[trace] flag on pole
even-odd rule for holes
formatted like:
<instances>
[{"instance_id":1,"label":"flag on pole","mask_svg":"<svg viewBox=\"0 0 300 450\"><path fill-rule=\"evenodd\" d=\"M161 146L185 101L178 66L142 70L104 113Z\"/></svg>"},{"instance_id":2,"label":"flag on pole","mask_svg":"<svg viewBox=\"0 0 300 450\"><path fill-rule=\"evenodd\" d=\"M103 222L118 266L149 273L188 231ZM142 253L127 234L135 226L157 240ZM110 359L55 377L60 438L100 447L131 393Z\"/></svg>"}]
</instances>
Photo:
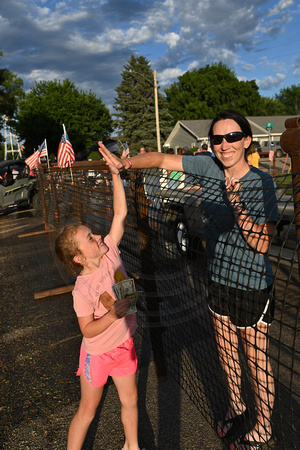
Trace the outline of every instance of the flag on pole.
<instances>
[{"instance_id":1,"label":"flag on pole","mask_svg":"<svg viewBox=\"0 0 300 450\"><path fill-rule=\"evenodd\" d=\"M46 156L47 158L47 150L45 142L45 140L41 145L31 156L26 159L25 158L25 163L29 166L30 170L36 169L37 168L40 161L40 158Z\"/></svg>"},{"instance_id":2,"label":"flag on pole","mask_svg":"<svg viewBox=\"0 0 300 450\"><path fill-rule=\"evenodd\" d=\"M127 142L124 146L122 154L122 158L125 158L129 156L129 151L130 151Z\"/></svg>"},{"instance_id":3,"label":"flag on pole","mask_svg":"<svg viewBox=\"0 0 300 450\"><path fill-rule=\"evenodd\" d=\"M70 166L75 160L75 156L72 145L67 134L65 126L63 125L64 132L61 139L58 150L57 157L57 163L58 167L63 168Z\"/></svg>"},{"instance_id":4,"label":"flag on pole","mask_svg":"<svg viewBox=\"0 0 300 450\"><path fill-rule=\"evenodd\" d=\"M47 147L46 144L46 140L44 140L44 141L41 146L40 146L38 150L40 153L40 158L44 157L48 157Z\"/></svg>"}]
</instances>

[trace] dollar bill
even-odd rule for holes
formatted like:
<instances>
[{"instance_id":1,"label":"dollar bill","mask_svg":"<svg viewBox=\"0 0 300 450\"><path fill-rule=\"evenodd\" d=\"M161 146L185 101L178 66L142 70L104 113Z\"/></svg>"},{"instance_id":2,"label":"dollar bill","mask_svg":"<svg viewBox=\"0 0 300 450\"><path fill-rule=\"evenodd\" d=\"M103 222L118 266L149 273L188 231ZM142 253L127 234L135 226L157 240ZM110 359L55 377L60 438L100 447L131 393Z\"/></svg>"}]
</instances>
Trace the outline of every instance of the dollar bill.
<instances>
[{"instance_id":1,"label":"dollar bill","mask_svg":"<svg viewBox=\"0 0 300 450\"><path fill-rule=\"evenodd\" d=\"M130 305L126 314L126 315L134 313L137 311L136 304L138 296L140 292L136 290L134 279L130 278L119 282L112 286L115 296L117 300L120 300L124 298L129 298L130 300Z\"/></svg>"}]
</instances>

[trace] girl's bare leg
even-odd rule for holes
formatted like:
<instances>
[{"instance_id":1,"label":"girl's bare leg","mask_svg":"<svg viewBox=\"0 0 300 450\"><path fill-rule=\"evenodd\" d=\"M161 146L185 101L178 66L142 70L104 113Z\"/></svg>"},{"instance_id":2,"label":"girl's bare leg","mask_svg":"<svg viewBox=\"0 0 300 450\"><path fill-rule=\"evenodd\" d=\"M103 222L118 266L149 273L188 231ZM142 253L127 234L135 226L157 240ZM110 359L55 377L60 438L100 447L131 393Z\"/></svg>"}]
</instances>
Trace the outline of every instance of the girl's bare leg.
<instances>
[{"instance_id":1,"label":"girl's bare leg","mask_svg":"<svg viewBox=\"0 0 300 450\"><path fill-rule=\"evenodd\" d=\"M136 374L132 374L124 377L113 377L113 380L117 388L121 404L121 419L123 424L125 437L124 450L139 450L138 439L138 414L137 397Z\"/></svg>"},{"instance_id":2,"label":"girl's bare leg","mask_svg":"<svg viewBox=\"0 0 300 450\"><path fill-rule=\"evenodd\" d=\"M95 387L88 383L84 378L83 374L80 375L81 389L81 398L80 402L79 407L71 422L69 429L68 438L67 450L81 450L83 444L85 439L86 434L88 430L89 426L93 419L102 396L104 386L100 387Z\"/></svg>"}]
</instances>

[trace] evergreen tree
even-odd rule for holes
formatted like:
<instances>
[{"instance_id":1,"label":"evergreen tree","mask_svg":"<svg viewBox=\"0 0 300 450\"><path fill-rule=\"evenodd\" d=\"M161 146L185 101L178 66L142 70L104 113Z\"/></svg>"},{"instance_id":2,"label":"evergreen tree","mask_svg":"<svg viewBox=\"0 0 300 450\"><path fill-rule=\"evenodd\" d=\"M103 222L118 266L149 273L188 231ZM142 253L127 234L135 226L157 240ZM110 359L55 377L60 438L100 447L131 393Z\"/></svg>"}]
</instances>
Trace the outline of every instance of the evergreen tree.
<instances>
[{"instance_id":1,"label":"evergreen tree","mask_svg":"<svg viewBox=\"0 0 300 450\"><path fill-rule=\"evenodd\" d=\"M117 96L115 99L116 120L114 125L118 131L118 135L122 143L128 142L131 154L136 154L141 147L150 147L154 150L157 150L157 138L155 108L154 83L154 79L150 64L148 60L142 56L136 58L133 54L121 73L123 79L120 85L115 89ZM172 130L173 121L166 108L166 98L158 92L159 127L160 127L161 146Z\"/></svg>"}]
</instances>

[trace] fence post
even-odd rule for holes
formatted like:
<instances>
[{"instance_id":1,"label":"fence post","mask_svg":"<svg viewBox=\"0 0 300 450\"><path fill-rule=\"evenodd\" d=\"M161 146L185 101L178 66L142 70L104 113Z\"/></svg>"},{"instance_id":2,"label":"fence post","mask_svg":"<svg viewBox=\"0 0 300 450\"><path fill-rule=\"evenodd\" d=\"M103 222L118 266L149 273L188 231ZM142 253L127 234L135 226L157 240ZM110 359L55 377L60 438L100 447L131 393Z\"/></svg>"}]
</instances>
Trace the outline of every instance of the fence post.
<instances>
[{"instance_id":1,"label":"fence post","mask_svg":"<svg viewBox=\"0 0 300 450\"><path fill-rule=\"evenodd\" d=\"M49 231L48 213L47 212L45 197L45 190L43 177L44 171L39 164L38 171L38 175L39 191L41 199L42 212L43 216L45 231Z\"/></svg>"},{"instance_id":2,"label":"fence post","mask_svg":"<svg viewBox=\"0 0 300 450\"><path fill-rule=\"evenodd\" d=\"M74 203L76 215L77 219L79 223L82 223L82 210L81 195L80 188L77 177L75 176L73 187L74 189L73 193L74 197Z\"/></svg>"},{"instance_id":3,"label":"fence post","mask_svg":"<svg viewBox=\"0 0 300 450\"><path fill-rule=\"evenodd\" d=\"M290 118L285 121L285 125L286 129L281 136L280 141L281 146L284 151L289 154L291 158L293 191L295 214L295 220L296 234L298 241L300 238L300 117L293 117L295 118ZM300 275L300 247L298 250L298 255L299 277Z\"/></svg>"},{"instance_id":4,"label":"fence post","mask_svg":"<svg viewBox=\"0 0 300 450\"><path fill-rule=\"evenodd\" d=\"M60 213L58 205L57 196L56 185L54 177L54 173L52 170L50 174L51 192L53 201L54 213L55 227L57 232L59 232L60 228Z\"/></svg>"}]
</instances>

